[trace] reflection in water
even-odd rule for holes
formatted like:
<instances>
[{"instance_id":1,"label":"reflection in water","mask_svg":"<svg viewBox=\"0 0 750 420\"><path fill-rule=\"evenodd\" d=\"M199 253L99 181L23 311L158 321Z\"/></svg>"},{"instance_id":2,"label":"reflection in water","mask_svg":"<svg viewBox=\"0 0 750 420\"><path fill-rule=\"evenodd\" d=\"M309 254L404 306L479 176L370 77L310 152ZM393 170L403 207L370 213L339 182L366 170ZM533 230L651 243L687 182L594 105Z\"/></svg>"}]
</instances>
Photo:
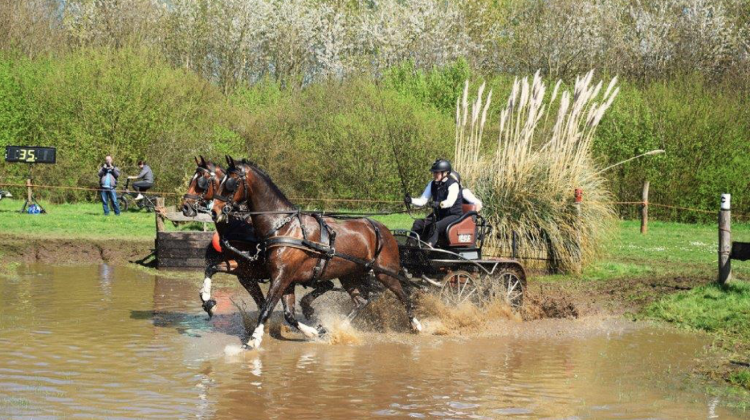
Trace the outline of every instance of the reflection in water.
<instances>
[{"instance_id":1,"label":"reflection in water","mask_svg":"<svg viewBox=\"0 0 750 420\"><path fill-rule=\"evenodd\" d=\"M200 276L193 282L155 277L122 267L93 267L35 267L23 269L17 277L0 280L0 290L6 302L0 313L0 418L78 416L92 418L252 418L256 419L393 417L610 419L631 418L741 418L722 408L719 400L685 390L683 382L704 342L699 338L653 328L633 329L610 321L565 323L545 334L528 334L549 325L542 322L500 326L509 332L489 338L439 337L363 332L360 346L267 339L262 350L231 354L224 349L238 345L245 333L240 318L228 300L233 294L250 301L235 288L214 287L222 310L209 322L196 297ZM284 331L285 338L298 338Z\"/></svg>"}]
</instances>

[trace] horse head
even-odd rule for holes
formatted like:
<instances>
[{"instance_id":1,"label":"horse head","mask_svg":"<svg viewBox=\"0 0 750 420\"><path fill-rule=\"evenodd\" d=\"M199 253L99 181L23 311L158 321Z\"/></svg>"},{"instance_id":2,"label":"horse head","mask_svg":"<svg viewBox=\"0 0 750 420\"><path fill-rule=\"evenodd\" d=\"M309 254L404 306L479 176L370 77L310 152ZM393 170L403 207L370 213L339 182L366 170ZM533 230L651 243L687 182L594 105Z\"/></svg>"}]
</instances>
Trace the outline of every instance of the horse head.
<instances>
[{"instance_id":1,"label":"horse head","mask_svg":"<svg viewBox=\"0 0 750 420\"><path fill-rule=\"evenodd\" d=\"M225 175L222 168L209 161L206 161L202 155L199 159L195 157L196 167L195 172L189 183L187 193L183 196L183 200L181 208L184 215L188 217L194 217L199 212L207 212L209 203L211 202L221 180Z\"/></svg>"},{"instance_id":2,"label":"horse head","mask_svg":"<svg viewBox=\"0 0 750 420\"><path fill-rule=\"evenodd\" d=\"M240 206L245 207L252 212L265 212L272 213L276 212L295 211L296 209L273 182L270 177L253 163L244 159L238 161L229 156L226 156L228 166L226 175L220 184L217 192L214 196L213 206L211 210L214 220L218 223L226 220L227 215Z\"/></svg>"}]
</instances>

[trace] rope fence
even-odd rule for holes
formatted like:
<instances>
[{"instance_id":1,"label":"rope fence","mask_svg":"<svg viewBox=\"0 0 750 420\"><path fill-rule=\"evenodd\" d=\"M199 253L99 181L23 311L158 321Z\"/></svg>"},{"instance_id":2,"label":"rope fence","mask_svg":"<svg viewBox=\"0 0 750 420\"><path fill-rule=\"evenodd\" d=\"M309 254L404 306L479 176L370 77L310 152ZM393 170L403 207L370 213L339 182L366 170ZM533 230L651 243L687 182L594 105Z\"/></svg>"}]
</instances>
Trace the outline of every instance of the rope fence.
<instances>
[{"instance_id":1,"label":"rope fence","mask_svg":"<svg viewBox=\"0 0 750 420\"><path fill-rule=\"evenodd\" d=\"M587 201L583 200L582 204L588 203L608 205L630 205L655 207L706 214L716 214L716 210L709 210L687 207L640 201ZM403 201L394 200L357 199L343 198L317 197L302 197L295 196L289 197L292 201L313 202L345 203L376 204L391 204L400 205ZM98 192L101 191L101 188L52 185L40 184L30 184L32 188L55 190L64 190ZM148 194L175 197L180 197L184 194L180 193L157 191L148 191ZM21 188L27 188L27 184L15 183L0 183L0 187ZM738 214L736 213L732 216L744 219L750 218L748 214Z\"/></svg>"}]
</instances>

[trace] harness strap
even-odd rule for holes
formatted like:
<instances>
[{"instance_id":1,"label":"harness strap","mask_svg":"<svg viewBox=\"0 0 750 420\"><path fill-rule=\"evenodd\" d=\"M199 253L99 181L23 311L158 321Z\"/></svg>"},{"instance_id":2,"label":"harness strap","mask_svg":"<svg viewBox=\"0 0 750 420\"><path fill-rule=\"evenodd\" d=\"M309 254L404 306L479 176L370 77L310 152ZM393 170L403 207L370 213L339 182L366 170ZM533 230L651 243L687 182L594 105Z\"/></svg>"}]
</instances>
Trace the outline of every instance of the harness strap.
<instances>
[{"instance_id":1,"label":"harness strap","mask_svg":"<svg viewBox=\"0 0 750 420\"><path fill-rule=\"evenodd\" d=\"M335 255L335 250L334 245L336 234L325 221L322 215L318 214L313 214L313 217L319 222L320 230L320 243L328 246L329 250L327 253L318 258L318 262L313 271L313 275L310 281L310 284L315 284L322 276L327 266L328 261Z\"/></svg>"},{"instance_id":2,"label":"harness strap","mask_svg":"<svg viewBox=\"0 0 750 420\"><path fill-rule=\"evenodd\" d=\"M368 218L366 220L370 223L374 230L376 235L376 250L372 260L368 265L367 268L371 268L374 264L382 250L383 244L380 231L378 227L374 221Z\"/></svg>"},{"instance_id":3,"label":"harness strap","mask_svg":"<svg viewBox=\"0 0 750 420\"><path fill-rule=\"evenodd\" d=\"M349 261L366 268L377 274L385 274L398 280L406 289L411 289L415 286L402 274L385 268L379 267L374 265L374 260L370 261L337 251L329 246L315 242L292 237L283 237L279 236L270 238L265 241L265 249L268 250L275 247L290 247L306 251L316 252L327 255L328 259L339 258Z\"/></svg>"}]
</instances>

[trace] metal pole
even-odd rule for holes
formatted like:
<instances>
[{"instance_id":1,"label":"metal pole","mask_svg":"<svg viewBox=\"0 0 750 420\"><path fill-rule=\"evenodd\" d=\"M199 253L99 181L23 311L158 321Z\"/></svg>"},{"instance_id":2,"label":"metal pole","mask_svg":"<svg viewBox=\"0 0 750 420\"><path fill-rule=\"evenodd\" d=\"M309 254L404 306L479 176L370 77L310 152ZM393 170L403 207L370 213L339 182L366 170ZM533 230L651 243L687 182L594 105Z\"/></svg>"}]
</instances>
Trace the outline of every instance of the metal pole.
<instances>
[{"instance_id":1,"label":"metal pole","mask_svg":"<svg viewBox=\"0 0 750 420\"><path fill-rule=\"evenodd\" d=\"M718 276L718 280L719 284L723 285L731 281L731 250L732 246L731 239L731 194L722 194L721 199L721 205L719 215L719 225L718 264L719 271Z\"/></svg>"}]
</instances>

